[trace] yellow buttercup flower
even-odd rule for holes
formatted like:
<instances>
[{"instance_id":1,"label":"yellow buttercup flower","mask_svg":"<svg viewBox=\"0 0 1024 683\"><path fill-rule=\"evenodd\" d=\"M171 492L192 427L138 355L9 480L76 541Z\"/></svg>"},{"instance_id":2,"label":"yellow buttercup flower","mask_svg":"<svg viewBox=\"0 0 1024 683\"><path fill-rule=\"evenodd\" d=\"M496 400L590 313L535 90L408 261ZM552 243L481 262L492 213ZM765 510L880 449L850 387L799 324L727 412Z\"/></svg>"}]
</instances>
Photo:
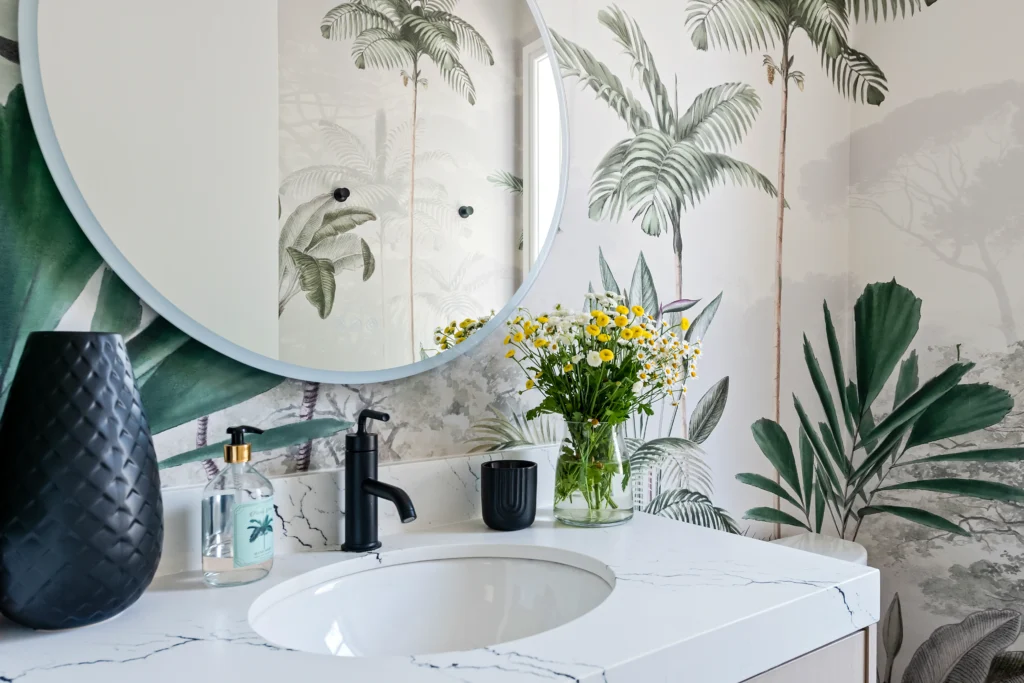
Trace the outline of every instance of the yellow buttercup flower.
<instances>
[{"instance_id":1,"label":"yellow buttercup flower","mask_svg":"<svg viewBox=\"0 0 1024 683\"><path fill-rule=\"evenodd\" d=\"M602 312L601 315L597 317L596 322L600 327L604 327L610 324L611 318Z\"/></svg>"},{"instance_id":2,"label":"yellow buttercup flower","mask_svg":"<svg viewBox=\"0 0 1024 683\"><path fill-rule=\"evenodd\" d=\"M515 354L515 349L510 349L506 354L505 358L513 358Z\"/></svg>"},{"instance_id":3,"label":"yellow buttercup flower","mask_svg":"<svg viewBox=\"0 0 1024 683\"><path fill-rule=\"evenodd\" d=\"M601 333L600 329L596 324L587 325L585 329L587 333L592 336L596 336Z\"/></svg>"},{"instance_id":4,"label":"yellow buttercup flower","mask_svg":"<svg viewBox=\"0 0 1024 683\"><path fill-rule=\"evenodd\" d=\"M513 324L518 324L524 319L520 316L517 316L513 321Z\"/></svg>"},{"instance_id":5,"label":"yellow buttercup flower","mask_svg":"<svg viewBox=\"0 0 1024 683\"><path fill-rule=\"evenodd\" d=\"M535 340L534 345L537 348L543 348L549 345L548 340L542 338L538 338L540 339Z\"/></svg>"},{"instance_id":6,"label":"yellow buttercup flower","mask_svg":"<svg viewBox=\"0 0 1024 683\"><path fill-rule=\"evenodd\" d=\"M621 328L625 328L628 323L628 318L624 315L619 315L614 319L615 325Z\"/></svg>"},{"instance_id":7,"label":"yellow buttercup flower","mask_svg":"<svg viewBox=\"0 0 1024 683\"><path fill-rule=\"evenodd\" d=\"M604 343L608 342L612 338L607 334L603 333L597 336L598 341Z\"/></svg>"},{"instance_id":8,"label":"yellow buttercup flower","mask_svg":"<svg viewBox=\"0 0 1024 683\"><path fill-rule=\"evenodd\" d=\"M460 344L464 342L468 338L465 337L457 339L456 344Z\"/></svg>"},{"instance_id":9,"label":"yellow buttercup flower","mask_svg":"<svg viewBox=\"0 0 1024 683\"><path fill-rule=\"evenodd\" d=\"M465 331L461 329L459 329L454 333L454 337L458 339L464 337L465 335Z\"/></svg>"},{"instance_id":10,"label":"yellow buttercup flower","mask_svg":"<svg viewBox=\"0 0 1024 683\"><path fill-rule=\"evenodd\" d=\"M684 316L681 320L680 325L681 329L685 331L689 329L691 323L689 319L685 317Z\"/></svg>"},{"instance_id":11,"label":"yellow buttercup flower","mask_svg":"<svg viewBox=\"0 0 1024 683\"><path fill-rule=\"evenodd\" d=\"M517 343L522 342L524 339L524 334L521 332L516 332L513 336L513 341Z\"/></svg>"},{"instance_id":12,"label":"yellow buttercup flower","mask_svg":"<svg viewBox=\"0 0 1024 683\"><path fill-rule=\"evenodd\" d=\"M603 349L599 354L602 361L608 362L614 359L614 353L609 349Z\"/></svg>"},{"instance_id":13,"label":"yellow buttercup flower","mask_svg":"<svg viewBox=\"0 0 1024 683\"><path fill-rule=\"evenodd\" d=\"M541 323L542 324L546 324L549 320L550 319L546 316L541 316L537 318L537 322Z\"/></svg>"},{"instance_id":14,"label":"yellow buttercup flower","mask_svg":"<svg viewBox=\"0 0 1024 683\"><path fill-rule=\"evenodd\" d=\"M629 340L633 339L633 331L628 328L624 328L620 333L620 338L628 341Z\"/></svg>"},{"instance_id":15,"label":"yellow buttercup flower","mask_svg":"<svg viewBox=\"0 0 1024 683\"><path fill-rule=\"evenodd\" d=\"M568 373L572 372L574 368L572 364L566 364L563 368L563 372Z\"/></svg>"},{"instance_id":16,"label":"yellow buttercup flower","mask_svg":"<svg viewBox=\"0 0 1024 683\"><path fill-rule=\"evenodd\" d=\"M618 305L615 309L617 313L621 315L625 315L628 314L629 310L628 308L622 305Z\"/></svg>"},{"instance_id":17,"label":"yellow buttercup flower","mask_svg":"<svg viewBox=\"0 0 1024 683\"><path fill-rule=\"evenodd\" d=\"M531 390L535 385L535 383L533 379L528 379L525 386L527 390Z\"/></svg>"},{"instance_id":18,"label":"yellow buttercup flower","mask_svg":"<svg viewBox=\"0 0 1024 683\"><path fill-rule=\"evenodd\" d=\"M605 315L602 310L597 309L593 309L591 312L591 317L595 319L599 318L604 315Z\"/></svg>"},{"instance_id":19,"label":"yellow buttercup flower","mask_svg":"<svg viewBox=\"0 0 1024 683\"><path fill-rule=\"evenodd\" d=\"M504 339L503 343L504 345L508 345L510 342L512 337L510 336L512 335L507 335Z\"/></svg>"},{"instance_id":20,"label":"yellow buttercup flower","mask_svg":"<svg viewBox=\"0 0 1024 683\"><path fill-rule=\"evenodd\" d=\"M642 306L634 305L631 309L635 316L643 316L645 312Z\"/></svg>"}]
</instances>

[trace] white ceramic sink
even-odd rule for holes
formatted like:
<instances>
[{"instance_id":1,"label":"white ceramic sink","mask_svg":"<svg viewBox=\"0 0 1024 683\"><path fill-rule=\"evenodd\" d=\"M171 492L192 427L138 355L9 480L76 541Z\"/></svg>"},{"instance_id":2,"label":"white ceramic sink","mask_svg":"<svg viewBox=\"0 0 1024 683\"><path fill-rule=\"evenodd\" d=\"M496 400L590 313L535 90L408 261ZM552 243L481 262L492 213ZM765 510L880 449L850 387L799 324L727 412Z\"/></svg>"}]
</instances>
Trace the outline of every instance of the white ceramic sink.
<instances>
[{"instance_id":1,"label":"white ceramic sink","mask_svg":"<svg viewBox=\"0 0 1024 683\"><path fill-rule=\"evenodd\" d=\"M549 547L501 545L474 546L436 546L373 554L320 569L284 582L260 596L249 610L249 623L260 636L278 646L306 652L361 657L429 654L467 650L494 645L542 633L567 623L594 609L611 594L615 576L607 566L585 555Z\"/></svg>"}]
</instances>

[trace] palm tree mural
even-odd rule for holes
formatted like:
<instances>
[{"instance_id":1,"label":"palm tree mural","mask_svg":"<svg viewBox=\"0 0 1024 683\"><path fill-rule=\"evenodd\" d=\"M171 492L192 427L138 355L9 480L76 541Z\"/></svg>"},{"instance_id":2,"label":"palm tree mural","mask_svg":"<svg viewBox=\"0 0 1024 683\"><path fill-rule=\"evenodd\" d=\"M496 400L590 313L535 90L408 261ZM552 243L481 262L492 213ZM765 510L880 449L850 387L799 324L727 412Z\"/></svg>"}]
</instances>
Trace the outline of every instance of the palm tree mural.
<instances>
[{"instance_id":1,"label":"palm tree mural","mask_svg":"<svg viewBox=\"0 0 1024 683\"><path fill-rule=\"evenodd\" d=\"M630 134L607 153L595 170L590 190L590 217L596 220L619 220L626 211L631 211L645 233L656 237L671 231L676 259L675 298L682 299L682 215L705 198L714 186L726 182L750 185L775 197L773 182L750 165L725 154L733 146L739 143L753 124L762 106L753 88L741 83L728 83L710 88L699 94L685 112L679 112L678 76L673 94L662 79L638 23L617 7L600 11L598 20L611 31L631 62L631 73L637 76L652 106L650 113L614 73L586 49L554 33L555 47L563 76L577 79L611 107L629 128Z\"/></svg>"},{"instance_id":2,"label":"palm tree mural","mask_svg":"<svg viewBox=\"0 0 1024 683\"><path fill-rule=\"evenodd\" d=\"M272 538L272 519L268 514L261 520L252 518L247 528L250 532L249 542L253 543L259 538L264 537L264 550L267 546L267 537Z\"/></svg>"},{"instance_id":3,"label":"palm tree mural","mask_svg":"<svg viewBox=\"0 0 1024 683\"><path fill-rule=\"evenodd\" d=\"M869 56L850 47L848 38L851 23L862 20L885 21L915 14L939 0L690 0L686 21L694 45L700 50L719 48L739 50L746 54L759 50L780 49L779 59L765 53L763 61L770 86L779 79L781 90L781 118L776 233L775 288L774 387L773 396L774 420L779 422L781 407L781 350L782 282L786 171L790 87L793 83L803 92L806 75L795 68L795 56L792 52L793 39L799 31L804 33L818 53L822 66L843 96L856 102L878 106L884 101L888 87L885 75Z\"/></svg>"},{"instance_id":4,"label":"palm tree mural","mask_svg":"<svg viewBox=\"0 0 1024 683\"><path fill-rule=\"evenodd\" d=\"M607 153L594 173L590 190L590 217L595 220L619 220L629 210L646 234L656 237L671 232L675 257L675 300L683 300L682 261L683 254L682 217L687 210L695 208L717 185L728 182L752 186L774 197L778 193L770 180L752 166L727 154L749 131L762 107L754 88L742 83L725 83L700 92L685 112L680 112L677 76L673 94L664 82L638 23L616 6L599 12L599 22L610 30L632 64L630 71L640 82L651 104L650 112L606 65L597 60L591 52L552 31L555 48L563 76L576 79L616 112L629 129L629 135ZM685 419L681 430L686 437Z\"/></svg>"},{"instance_id":5,"label":"palm tree mural","mask_svg":"<svg viewBox=\"0 0 1024 683\"><path fill-rule=\"evenodd\" d=\"M493 53L487 42L473 26L453 13L459 0L350 0L335 7L326 14L321 24L321 32L324 38L331 40L352 40L352 57L357 68L398 70L404 86L412 85L412 116L409 173L409 270L410 344L412 359L416 359L414 280L416 157L419 88L429 86L422 67L428 62L433 63L446 83L472 106L476 104L476 88L468 71L461 60L463 52L488 65L494 65Z\"/></svg>"}]
</instances>

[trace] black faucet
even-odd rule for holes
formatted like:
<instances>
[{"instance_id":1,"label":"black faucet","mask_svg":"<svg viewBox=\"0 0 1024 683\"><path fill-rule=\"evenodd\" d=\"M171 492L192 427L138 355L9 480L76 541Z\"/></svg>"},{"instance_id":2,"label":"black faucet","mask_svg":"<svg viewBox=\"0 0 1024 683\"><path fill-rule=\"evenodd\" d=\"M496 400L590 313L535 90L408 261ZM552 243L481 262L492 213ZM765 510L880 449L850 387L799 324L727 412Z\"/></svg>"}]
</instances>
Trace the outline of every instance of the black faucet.
<instances>
[{"instance_id":1,"label":"black faucet","mask_svg":"<svg viewBox=\"0 0 1024 683\"><path fill-rule=\"evenodd\" d=\"M342 550L352 552L367 552L381 547L378 535L377 497L389 500L396 506L402 523L408 523L416 520L416 513L412 502L406 492L400 488L377 481L378 463L378 434L366 432L366 421L371 418L385 423L391 418L388 414L366 409L359 413L357 434L346 434L345 473L345 537Z\"/></svg>"}]
</instances>

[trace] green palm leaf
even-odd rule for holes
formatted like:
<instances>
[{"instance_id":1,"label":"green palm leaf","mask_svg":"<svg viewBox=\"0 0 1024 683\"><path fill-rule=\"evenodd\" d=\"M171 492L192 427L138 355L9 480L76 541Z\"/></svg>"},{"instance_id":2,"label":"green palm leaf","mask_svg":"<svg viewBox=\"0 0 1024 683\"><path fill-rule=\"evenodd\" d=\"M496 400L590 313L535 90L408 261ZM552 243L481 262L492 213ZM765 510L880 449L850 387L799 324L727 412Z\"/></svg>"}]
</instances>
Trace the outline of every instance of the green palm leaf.
<instances>
[{"instance_id":1,"label":"green palm leaf","mask_svg":"<svg viewBox=\"0 0 1024 683\"><path fill-rule=\"evenodd\" d=\"M632 305L641 305L646 311L653 312L659 310L659 302L653 275L648 266L642 251L637 260L629 291L629 300Z\"/></svg>"},{"instance_id":2,"label":"green palm leaf","mask_svg":"<svg viewBox=\"0 0 1024 683\"><path fill-rule=\"evenodd\" d=\"M475 86L468 72L460 62L456 61L451 61L439 65L440 70L443 77L450 87L457 93L462 96L472 105L476 104L476 93Z\"/></svg>"},{"instance_id":3,"label":"green palm leaf","mask_svg":"<svg viewBox=\"0 0 1024 683\"><path fill-rule=\"evenodd\" d=\"M743 137L751 128L761 110L761 102L756 92L751 86L741 83L727 83L709 88L697 96L689 108L679 119L676 129L676 140L689 140L704 150L712 152L724 152L741 142Z\"/></svg>"},{"instance_id":4,"label":"green palm leaf","mask_svg":"<svg viewBox=\"0 0 1024 683\"><path fill-rule=\"evenodd\" d=\"M623 173L623 164L633 139L628 138L614 145L599 163L594 173L589 193L589 217L593 220L608 219L618 221L627 207L627 196L625 190L625 177Z\"/></svg>"},{"instance_id":5,"label":"green palm leaf","mask_svg":"<svg viewBox=\"0 0 1024 683\"><path fill-rule=\"evenodd\" d=\"M812 529L804 522L783 511L774 508L764 507L759 507L748 510L744 515L744 519L799 527L809 531Z\"/></svg>"},{"instance_id":6,"label":"green palm leaf","mask_svg":"<svg viewBox=\"0 0 1024 683\"><path fill-rule=\"evenodd\" d=\"M863 15L864 20L870 19L875 21L884 20L911 15L935 4L939 0L850 0L853 19L859 21Z\"/></svg>"},{"instance_id":7,"label":"green palm leaf","mask_svg":"<svg viewBox=\"0 0 1024 683\"><path fill-rule=\"evenodd\" d=\"M729 386L729 377L725 377L713 385L698 402L690 418L690 438L696 443L701 444L709 437L723 416L728 398Z\"/></svg>"},{"instance_id":8,"label":"green palm leaf","mask_svg":"<svg viewBox=\"0 0 1024 683\"><path fill-rule=\"evenodd\" d=\"M299 283L309 302L316 308L321 319L326 319L330 314L333 308L336 290L335 274L333 261L329 259L319 259L289 247L287 251L299 274Z\"/></svg>"},{"instance_id":9,"label":"green palm leaf","mask_svg":"<svg viewBox=\"0 0 1024 683\"><path fill-rule=\"evenodd\" d=\"M467 443L472 445L471 453L488 452L517 448L558 443L562 437L562 426L554 419L544 415L529 422L522 414L513 413L509 418L492 407L488 409L492 417L479 420L472 424L467 434Z\"/></svg>"},{"instance_id":10,"label":"green palm leaf","mask_svg":"<svg viewBox=\"0 0 1024 683\"><path fill-rule=\"evenodd\" d=\"M864 103L877 106L885 100L888 87L885 75L869 56L845 45L833 56L823 49L821 55L822 65L842 95L858 103Z\"/></svg>"},{"instance_id":11,"label":"green palm leaf","mask_svg":"<svg viewBox=\"0 0 1024 683\"><path fill-rule=\"evenodd\" d=\"M461 18L447 11L431 11L426 13L426 17L432 22L446 24L455 34L457 38L457 44L460 49L465 48L472 57L489 65L495 65L493 53L487 42L473 26Z\"/></svg>"},{"instance_id":12,"label":"green palm leaf","mask_svg":"<svg viewBox=\"0 0 1024 683\"><path fill-rule=\"evenodd\" d=\"M838 57L840 53L847 45L847 37L849 29L849 18L847 4L847 0L795 0L796 10L800 20L800 24L805 28L813 43L820 46L823 52L831 57Z\"/></svg>"},{"instance_id":13,"label":"green palm leaf","mask_svg":"<svg viewBox=\"0 0 1024 683\"><path fill-rule=\"evenodd\" d=\"M608 67L599 61L587 50L552 31L555 50L562 74L565 78L577 78L585 88L593 90L598 98L606 102L626 123L635 134L651 126L651 117L634 95Z\"/></svg>"},{"instance_id":14,"label":"green palm leaf","mask_svg":"<svg viewBox=\"0 0 1024 683\"><path fill-rule=\"evenodd\" d=\"M611 30L617 41L632 60L632 71L642 83L652 104L656 121L660 130L670 135L675 135L676 117L668 91L661 79L654 58L638 24L618 7L614 7L608 10L601 10L598 16L599 22Z\"/></svg>"},{"instance_id":15,"label":"green palm leaf","mask_svg":"<svg viewBox=\"0 0 1024 683\"><path fill-rule=\"evenodd\" d=\"M855 304L855 341L858 399L861 414L856 421L870 408L918 332L921 315L921 301L908 289L899 285L895 280L886 283L876 283L868 286Z\"/></svg>"},{"instance_id":16,"label":"green palm leaf","mask_svg":"<svg viewBox=\"0 0 1024 683\"><path fill-rule=\"evenodd\" d=\"M1016 504L1024 503L1024 489L997 482L966 479L948 478L916 480L877 488L878 492L889 491L913 490L952 494L955 495Z\"/></svg>"},{"instance_id":17,"label":"green palm leaf","mask_svg":"<svg viewBox=\"0 0 1024 683\"><path fill-rule=\"evenodd\" d=\"M487 181L498 187L504 188L514 195L521 195L524 190L524 183L523 178L506 171L496 171L487 177Z\"/></svg>"},{"instance_id":18,"label":"green palm leaf","mask_svg":"<svg viewBox=\"0 0 1024 683\"><path fill-rule=\"evenodd\" d=\"M690 30L693 44L701 51L713 47L735 48L746 53L759 49L766 49L774 45L781 29L788 29L783 9L774 0L690 0L687 11L686 24Z\"/></svg>"},{"instance_id":19,"label":"green palm leaf","mask_svg":"<svg viewBox=\"0 0 1024 683\"><path fill-rule=\"evenodd\" d=\"M695 491L707 496L713 495L713 474L705 460L705 453L697 444L689 440L676 437L667 437L630 445L629 452L630 471L635 473L651 470L660 470L667 480L667 485Z\"/></svg>"},{"instance_id":20,"label":"green palm leaf","mask_svg":"<svg viewBox=\"0 0 1024 683\"><path fill-rule=\"evenodd\" d=\"M352 56L355 66L360 69L372 68L387 69L399 69L411 66L414 62L416 54L415 49L412 44L402 39L390 29L369 29L357 35L353 42L352 51Z\"/></svg>"},{"instance_id":21,"label":"green palm leaf","mask_svg":"<svg viewBox=\"0 0 1024 683\"><path fill-rule=\"evenodd\" d=\"M961 536L971 536L968 532L957 525L933 513L916 508L890 505L875 505L866 507L858 511L858 515L862 518L877 514L890 514L924 526Z\"/></svg>"},{"instance_id":22,"label":"green palm leaf","mask_svg":"<svg viewBox=\"0 0 1024 683\"><path fill-rule=\"evenodd\" d=\"M373 8L373 3L362 0L355 0L340 5L327 12L321 23L321 33L324 38L335 40L350 39L369 29L386 29L397 30L397 25L388 15Z\"/></svg>"},{"instance_id":23,"label":"green palm leaf","mask_svg":"<svg viewBox=\"0 0 1024 683\"><path fill-rule=\"evenodd\" d=\"M974 432L1000 423L1013 410L1014 400L1008 391L986 384L965 384L954 387L936 401L916 420L908 442L908 448Z\"/></svg>"},{"instance_id":24,"label":"green palm leaf","mask_svg":"<svg viewBox=\"0 0 1024 683\"><path fill-rule=\"evenodd\" d=\"M748 163L733 158L723 154L713 153L707 155L708 162L713 171L711 182L713 186L724 179L728 179L735 185L743 186L748 185L760 190L773 197L777 197L778 193L776 188L772 181Z\"/></svg>"},{"instance_id":25,"label":"green palm leaf","mask_svg":"<svg viewBox=\"0 0 1024 683\"><path fill-rule=\"evenodd\" d=\"M676 489L661 493L646 506L643 511L652 514L704 527L736 534L740 531L735 522L726 510L714 506L708 497L698 492L681 489Z\"/></svg>"}]
</instances>

